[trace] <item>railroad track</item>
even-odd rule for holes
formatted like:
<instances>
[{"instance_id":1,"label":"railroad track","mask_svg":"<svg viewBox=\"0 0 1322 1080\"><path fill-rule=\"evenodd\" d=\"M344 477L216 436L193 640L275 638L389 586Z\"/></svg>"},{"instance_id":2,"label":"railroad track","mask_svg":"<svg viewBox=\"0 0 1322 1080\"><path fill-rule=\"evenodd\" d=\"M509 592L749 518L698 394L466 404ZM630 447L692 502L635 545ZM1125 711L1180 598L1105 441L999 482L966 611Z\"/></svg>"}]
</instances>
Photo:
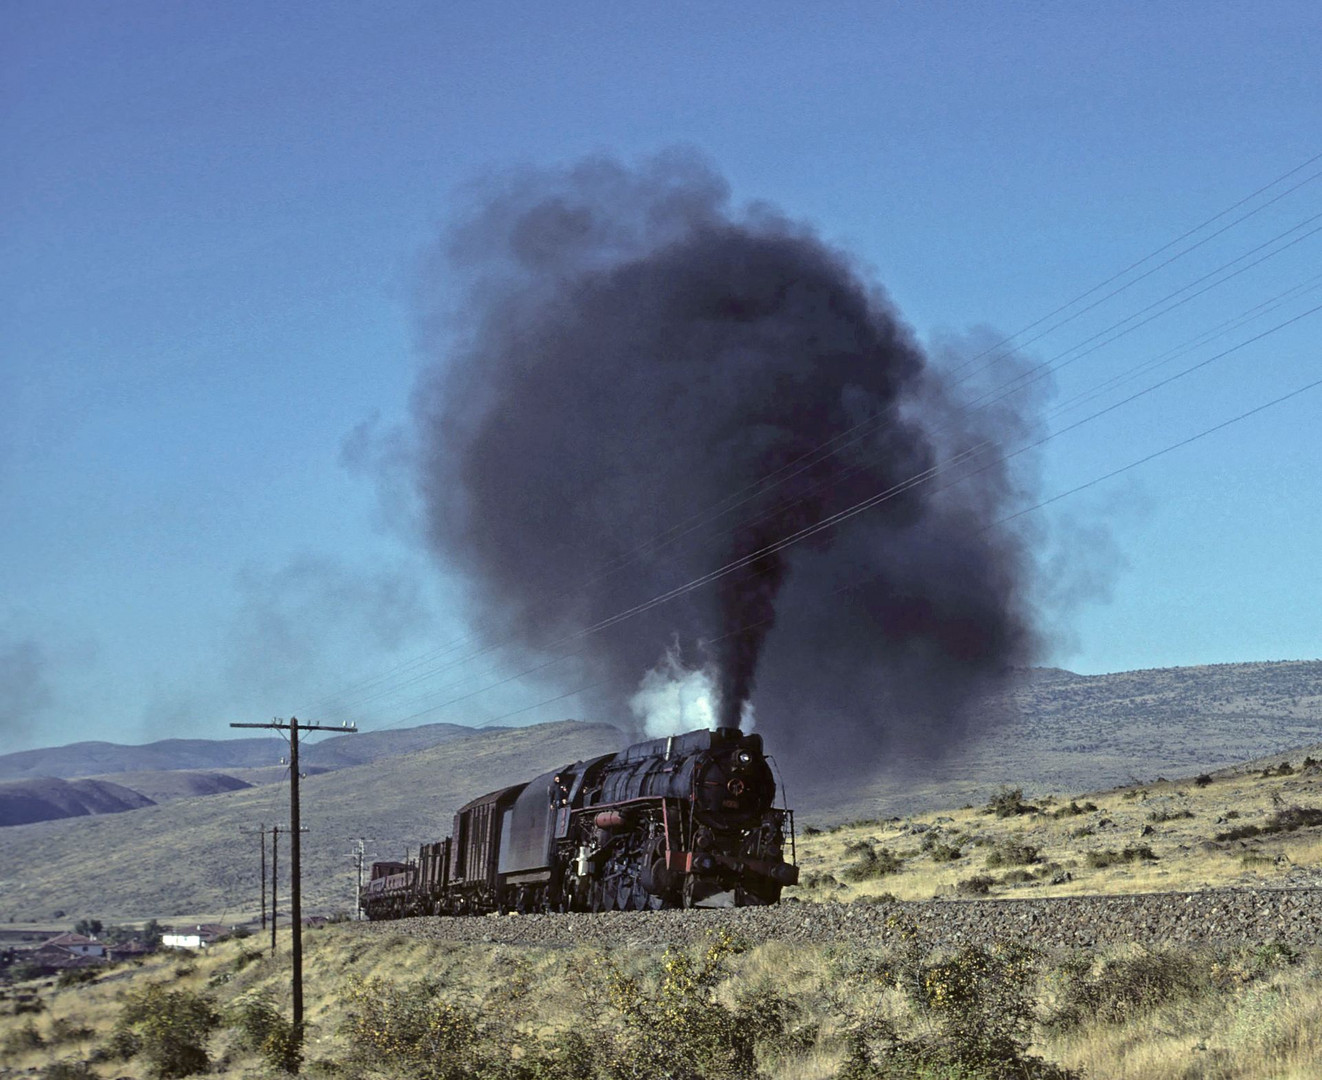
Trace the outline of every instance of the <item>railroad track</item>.
<instances>
[{"instance_id":1,"label":"railroad track","mask_svg":"<svg viewBox=\"0 0 1322 1080\"><path fill-rule=\"evenodd\" d=\"M1150 945L1287 943L1295 946L1322 945L1322 887L1236 888L1199 891L1043 898L907 901L850 904L791 902L764 908L587 914L416 918L387 922L353 924L355 931L366 935L395 934L454 941L547 947L600 946L653 948L703 939L711 931L727 930L750 941L781 940L818 944L849 943L884 944L897 938L900 923L916 923L931 942L945 944L989 944L996 940L1013 940L1043 948L1077 948L1132 943Z\"/></svg>"}]
</instances>

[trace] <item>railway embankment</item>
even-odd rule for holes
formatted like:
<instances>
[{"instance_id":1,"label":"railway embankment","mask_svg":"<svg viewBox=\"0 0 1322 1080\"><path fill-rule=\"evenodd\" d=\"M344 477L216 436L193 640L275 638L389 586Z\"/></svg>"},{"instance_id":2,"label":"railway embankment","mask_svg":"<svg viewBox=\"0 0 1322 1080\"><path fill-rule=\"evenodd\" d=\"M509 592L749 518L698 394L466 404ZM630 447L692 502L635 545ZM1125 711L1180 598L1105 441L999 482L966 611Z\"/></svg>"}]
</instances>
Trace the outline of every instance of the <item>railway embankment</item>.
<instances>
[{"instance_id":1,"label":"railway embankment","mask_svg":"<svg viewBox=\"0 0 1322 1080\"><path fill-rule=\"evenodd\" d=\"M822 944L855 942L881 946L897 939L907 925L917 925L932 944L983 944L1011 940L1041 948L1082 948L1130 943L1148 946L1286 943L1295 946L1322 945L1322 887L1301 888L1245 888L1198 891L1040 898L822 903L790 902L771 907L730 909L417 918L355 926L364 935L396 934L453 941L553 947L597 946L650 948L699 940L710 932L728 931L753 943L777 940Z\"/></svg>"}]
</instances>

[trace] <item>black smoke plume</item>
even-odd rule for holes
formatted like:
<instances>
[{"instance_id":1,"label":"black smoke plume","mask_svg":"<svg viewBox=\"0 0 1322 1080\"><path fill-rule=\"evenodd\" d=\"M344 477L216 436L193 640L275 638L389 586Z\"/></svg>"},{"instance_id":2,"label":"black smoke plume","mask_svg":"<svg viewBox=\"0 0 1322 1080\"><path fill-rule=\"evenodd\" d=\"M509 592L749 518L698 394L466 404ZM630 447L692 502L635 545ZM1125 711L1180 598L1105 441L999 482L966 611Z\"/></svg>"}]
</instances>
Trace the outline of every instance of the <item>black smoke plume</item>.
<instances>
[{"instance_id":1,"label":"black smoke plume","mask_svg":"<svg viewBox=\"0 0 1322 1080\"><path fill-rule=\"evenodd\" d=\"M548 670L572 686L596 684L595 720L628 721L628 701L667 649L678 668L711 672L720 722L735 725L756 703L756 721L777 748L828 762L863 764L895 746L935 749L972 719L976 701L1033 653L1027 548L1018 534L996 524L1024 493L1001 455L1025 430L1023 418L1004 408L965 411L883 294L845 254L763 205L735 212L723 181L699 160L672 153L633 168L597 159L557 174L526 173L487 187L448 245L443 272L459 304L431 322L439 363L420 385L415 404L423 445L421 480L430 538L442 560L470 576L481 633L518 654L568 657ZM594 626L724 568L715 579L583 636ZM848 517L850 509L884 492L877 505Z\"/></svg>"}]
</instances>

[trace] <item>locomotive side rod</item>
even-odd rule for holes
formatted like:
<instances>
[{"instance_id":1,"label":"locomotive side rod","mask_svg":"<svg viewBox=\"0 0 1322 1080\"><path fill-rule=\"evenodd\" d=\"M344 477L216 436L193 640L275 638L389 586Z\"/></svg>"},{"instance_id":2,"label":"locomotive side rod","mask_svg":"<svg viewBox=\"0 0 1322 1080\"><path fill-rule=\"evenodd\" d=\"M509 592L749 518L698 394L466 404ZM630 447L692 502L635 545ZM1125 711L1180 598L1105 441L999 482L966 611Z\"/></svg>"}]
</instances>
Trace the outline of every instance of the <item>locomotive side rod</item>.
<instances>
[{"instance_id":1,"label":"locomotive side rod","mask_svg":"<svg viewBox=\"0 0 1322 1080\"><path fill-rule=\"evenodd\" d=\"M267 723L230 723L231 728L259 728L288 731L290 743L291 808L290 813L291 872L292 966L292 1014L293 1053L291 1057L291 1071L297 1071L300 1063L303 1034L303 1006L301 921L301 909L300 820L298 738L299 731L333 731L343 733L357 733L357 727L346 723L341 725L300 724L296 717L291 717L287 723L276 718Z\"/></svg>"}]
</instances>

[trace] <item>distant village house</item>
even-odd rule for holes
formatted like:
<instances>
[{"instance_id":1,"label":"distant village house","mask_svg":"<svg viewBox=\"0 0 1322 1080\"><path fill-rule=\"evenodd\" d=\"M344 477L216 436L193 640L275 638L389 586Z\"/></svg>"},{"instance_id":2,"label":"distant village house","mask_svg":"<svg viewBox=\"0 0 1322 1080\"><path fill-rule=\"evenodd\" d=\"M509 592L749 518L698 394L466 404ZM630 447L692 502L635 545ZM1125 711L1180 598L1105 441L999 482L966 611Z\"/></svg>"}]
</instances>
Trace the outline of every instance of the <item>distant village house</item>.
<instances>
[{"instance_id":1,"label":"distant village house","mask_svg":"<svg viewBox=\"0 0 1322 1080\"><path fill-rule=\"evenodd\" d=\"M42 944L41 948L55 947L67 950L77 956L105 958L107 949L106 945L94 938L74 933L63 933L47 940Z\"/></svg>"},{"instance_id":2,"label":"distant village house","mask_svg":"<svg viewBox=\"0 0 1322 1080\"><path fill-rule=\"evenodd\" d=\"M225 926L217 924L199 924L188 930L173 930L164 934L161 939L162 947L195 950L205 948L226 935L229 931Z\"/></svg>"}]
</instances>

